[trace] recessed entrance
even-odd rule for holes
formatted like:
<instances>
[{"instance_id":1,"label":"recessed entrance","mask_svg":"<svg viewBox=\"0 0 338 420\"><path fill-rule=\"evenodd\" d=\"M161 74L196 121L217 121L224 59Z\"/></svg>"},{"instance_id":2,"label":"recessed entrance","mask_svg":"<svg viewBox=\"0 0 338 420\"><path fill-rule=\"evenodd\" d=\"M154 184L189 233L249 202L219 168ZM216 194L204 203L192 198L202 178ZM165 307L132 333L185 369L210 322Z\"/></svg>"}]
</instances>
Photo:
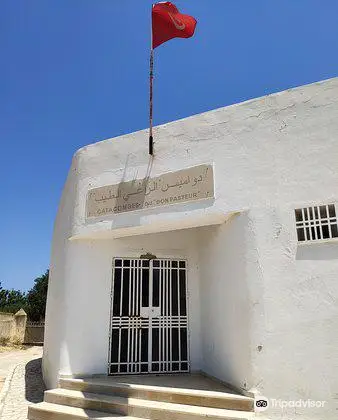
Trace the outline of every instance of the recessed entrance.
<instances>
[{"instance_id":1,"label":"recessed entrance","mask_svg":"<svg viewBox=\"0 0 338 420\"><path fill-rule=\"evenodd\" d=\"M187 289L186 260L158 259L144 259L114 258L113 263L113 277L111 319L111 329L109 359L109 374L165 373L189 372L188 340Z\"/></svg>"}]
</instances>

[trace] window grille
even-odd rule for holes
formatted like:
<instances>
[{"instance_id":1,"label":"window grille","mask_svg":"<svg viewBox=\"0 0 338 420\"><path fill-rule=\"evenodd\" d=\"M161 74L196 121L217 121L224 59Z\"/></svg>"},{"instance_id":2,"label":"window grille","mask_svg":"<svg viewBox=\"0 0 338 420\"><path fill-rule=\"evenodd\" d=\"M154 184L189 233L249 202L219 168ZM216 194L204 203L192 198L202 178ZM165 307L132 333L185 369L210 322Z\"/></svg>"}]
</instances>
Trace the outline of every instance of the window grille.
<instances>
[{"instance_id":1,"label":"window grille","mask_svg":"<svg viewBox=\"0 0 338 420\"><path fill-rule=\"evenodd\" d=\"M316 206L298 209L295 210L297 236L299 242L323 240L327 239L338 238L338 227L335 206L334 204L326 205Z\"/></svg>"}]
</instances>

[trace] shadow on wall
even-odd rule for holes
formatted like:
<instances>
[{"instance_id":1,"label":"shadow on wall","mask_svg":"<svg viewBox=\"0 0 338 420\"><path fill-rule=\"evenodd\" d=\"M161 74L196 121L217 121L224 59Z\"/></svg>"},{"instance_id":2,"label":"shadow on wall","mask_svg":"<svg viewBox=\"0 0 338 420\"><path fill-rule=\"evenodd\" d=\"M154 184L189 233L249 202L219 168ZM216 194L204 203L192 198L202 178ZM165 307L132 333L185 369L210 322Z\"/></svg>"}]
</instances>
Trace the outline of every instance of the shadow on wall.
<instances>
[{"instance_id":1,"label":"shadow on wall","mask_svg":"<svg viewBox=\"0 0 338 420\"><path fill-rule=\"evenodd\" d=\"M246 213L232 217L227 223L220 226L202 228L200 242L203 246L200 250L201 276L201 314L204 367L205 372L241 389L247 389L251 382L252 374L250 360L250 300L247 280L250 278L247 256L248 236L247 228L249 221Z\"/></svg>"},{"instance_id":2,"label":"shadow on wall","mask_svg":"<svg viewBox=\"0 0 338 420\"><path fill-rule=\"evenodd\" d=\"M42 359L38 358L30 361L26 364L25 369L25 396L26 400L32 403L38 403L43 401L44 395L45 387L42 376Z\"/></svg>"},{"instance_id":3,"label":"shadow on wall","mask_svg":"<svg viewBox=\"0 0 338 420\"><path fill-rule=\"evenodd\" d=\"M128 154L125 165L122 177L119 184L106 185L107 188L113 187L114 193L109 190L109 199L107 193L97 193L104 198L96 197L94 192L90 192L88 198L93 196L92 200L87 199L87 213L91 207L90 202L102 202L101 207L101 211L111 207L122 208L127 205L141 205L136 208L143 211L136 211L134 206L132 211L121 211L118 213L111 213L111 210L99 216L95 216L97 209L95 205L92 209L92 216L85 220L86 225L89 225L104 221L112 221L112 229L141 226L143 217L153 215L177 212L177 213L209 208L213 206L215 201L212 197L209 190L212 179L211 175L206 175L209 168L201 169L197 169L199 175L201 176L200 181L207 180L205 184L197 184L197 178L191 173L192 167L187 175L187 168L180 171L181 175L178 175L178 171L169 172L151 179L153 160L149 159L145 176L142 178L137 178L137 171L135 177L132 181L128 180L126 174L136 170L129 164L130 154ZM189 194L187 193L198 193L201 198L188 201L177 201L177 197ZM186 182L178 183L176 177L186 178ZM174 189L171 193L166 191L174 186ZM148 194L157 191L155 197ZM165 189L161 189L161 181L164 185ZM189 184L188 190L185 184ZM162 177L166 177L164 182ZM172 201L167 201L171 199L175 199ZM195 183L191 182L195 179ZM209 188L205 186L209 184ZM132 197L136 194L136 198Z\"/></svg>"},{"instance_id":4,"label":"shadow on wall","mask_svg":"<svg viewBox=\"0 0 338 420\"><path fill-rule=\"evenodd\" d=\"M338 259L338 243L315 243L311 244L303 244L298 246L296 254L296 260L331 260Z\"/></svg>"}]
</instances>

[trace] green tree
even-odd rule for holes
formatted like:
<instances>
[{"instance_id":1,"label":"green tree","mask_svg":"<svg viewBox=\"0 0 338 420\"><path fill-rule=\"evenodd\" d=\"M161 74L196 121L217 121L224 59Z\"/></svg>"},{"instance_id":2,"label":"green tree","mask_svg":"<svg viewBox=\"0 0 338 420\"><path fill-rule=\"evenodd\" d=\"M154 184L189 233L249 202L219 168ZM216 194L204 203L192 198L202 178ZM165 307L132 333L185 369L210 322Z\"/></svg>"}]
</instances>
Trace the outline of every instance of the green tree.
<instances>
[{"instance_id":1,"label":"green tree","mask_svg":"<svg viewBox=\"0 0 338 420\"><path fill-rule=\"evenodd\" d=\"M26 310L27 301L25 293L18 290L11 290L3 289L0 281L0 311L4 312L8 312L15 313L22 308Z\"/></svg>"},{"instance_id":2,"label":"green tree","mask_svg":"<svg viewBox=\"0 0 338 420\"><path fill-rule=\"evenodd\" d=\"M15 313L23 308L27 314L30 321L44 321L46 304L49 273L48 269L46 273L34 280L34 286L26 293L16 290L8 290L3 288L0 281L0 311Z\"/></svg>"},{"instance_id":3,"label":"green tree","mask_svg":"<svg viewBox=\"0 0 338 420\"><path fill-rule=\"evenodd\" d=\"M27 306L24 308L27 313L29 320L34 321L43 321L45 316L46 302L47 296L49 273L48 269L45 274L35 279L33 288L29 290L26 296Z\"/></svg>"}]
</instances>

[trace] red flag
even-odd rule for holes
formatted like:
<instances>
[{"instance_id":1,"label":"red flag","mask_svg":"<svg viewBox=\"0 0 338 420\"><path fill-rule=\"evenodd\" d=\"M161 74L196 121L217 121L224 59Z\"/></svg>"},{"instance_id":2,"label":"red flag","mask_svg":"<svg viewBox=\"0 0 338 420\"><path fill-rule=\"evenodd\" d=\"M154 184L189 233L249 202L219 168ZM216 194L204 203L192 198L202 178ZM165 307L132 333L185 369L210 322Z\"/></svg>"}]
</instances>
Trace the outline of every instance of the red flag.
<instances>
[{"instance_id":1,"label":"red flag","mask_svg":"<svg viewBox=\"0 0 338 420\"><path fill-rule=\"evenodd\" d=\"M182 14L180 13L175 5L170 2L161 2L153 5L152 12L152 48L156 48L163 43L175 37L184 38L188 38L193 36L197 22L195 18L191 16Z\"/></svg>"}]
</instances>

